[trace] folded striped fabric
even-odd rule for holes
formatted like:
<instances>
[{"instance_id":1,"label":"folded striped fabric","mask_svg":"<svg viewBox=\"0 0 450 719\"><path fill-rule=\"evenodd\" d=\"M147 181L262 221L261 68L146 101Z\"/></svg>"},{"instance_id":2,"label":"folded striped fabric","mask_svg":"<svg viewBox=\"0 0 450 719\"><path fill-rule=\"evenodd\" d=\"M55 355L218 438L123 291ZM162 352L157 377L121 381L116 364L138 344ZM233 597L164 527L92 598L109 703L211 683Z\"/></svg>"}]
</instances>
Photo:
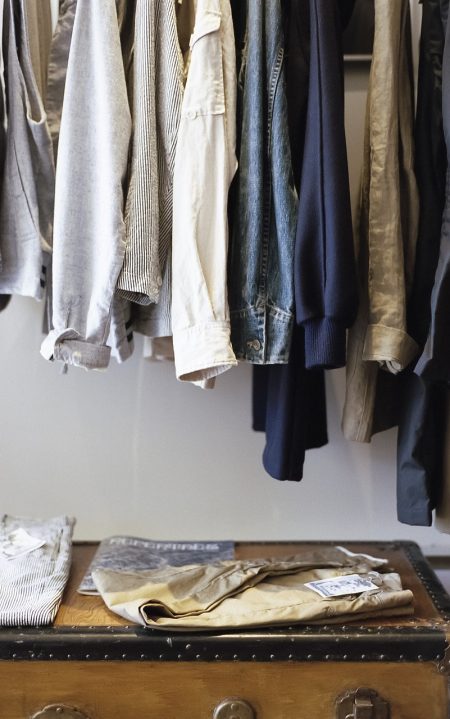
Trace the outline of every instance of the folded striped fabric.
<instances>
[{"instance_id":1,"label":"folded striped fabric","mask_svg":"<svg viewBox=\"0 0 450 719\"><path fill-rule=\"evenodd\" d=\"M0 546L15 530L23 529L32 537L45 542L42 546L14 558L7 558L0 553L0 626L46 625L52 623L56 615L69 576L71 561L72 536L75 519L67 516L61 516L46 520L32 519L5 515L0 518Z\"/></svg>"}]
</instances>

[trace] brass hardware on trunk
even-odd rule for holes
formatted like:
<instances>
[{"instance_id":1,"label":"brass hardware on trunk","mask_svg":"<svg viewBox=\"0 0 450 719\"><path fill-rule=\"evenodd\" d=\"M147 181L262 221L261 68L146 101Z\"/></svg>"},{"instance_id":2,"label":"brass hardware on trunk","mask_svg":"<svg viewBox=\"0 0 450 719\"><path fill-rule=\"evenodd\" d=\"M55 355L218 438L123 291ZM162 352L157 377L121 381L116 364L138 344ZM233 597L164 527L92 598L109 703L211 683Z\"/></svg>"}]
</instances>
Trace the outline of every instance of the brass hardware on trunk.
<instances>
[{"instance_id":1,"label":"brass hardware on trunk","mask_svg":"<svg viewBox=\"0 0 450 719\"><path fill-rule=\"evenodd\" d=\"M53 704L45 707L33 715L30 719L89 719L88 715L75 708L60 704Z\"/></svg>"},{"instance_id":2,"label":"brass hardware on trunk","mask_svg":"<svg viewBox=\"0 0 450 719\"><path fill-rule=\"evenodd\" d=\"M246 702L237 698L229 698L222 701L215 709L213 715L213 719L256 719L256 714L251 706Z\"/></svg>"},{"instance_id":3,"label":"brass hardware on trunk","mask_svg":"<svg viewBox=\"0 0 450 719\"><path fill-rule=\"evenodd\" d=\"M378 695L376 691L365 688L359 688L353 692L349 692L337 701L337 708L336 719L390 719L390 711L389 704Z\"/></svg>"}]
</instances>

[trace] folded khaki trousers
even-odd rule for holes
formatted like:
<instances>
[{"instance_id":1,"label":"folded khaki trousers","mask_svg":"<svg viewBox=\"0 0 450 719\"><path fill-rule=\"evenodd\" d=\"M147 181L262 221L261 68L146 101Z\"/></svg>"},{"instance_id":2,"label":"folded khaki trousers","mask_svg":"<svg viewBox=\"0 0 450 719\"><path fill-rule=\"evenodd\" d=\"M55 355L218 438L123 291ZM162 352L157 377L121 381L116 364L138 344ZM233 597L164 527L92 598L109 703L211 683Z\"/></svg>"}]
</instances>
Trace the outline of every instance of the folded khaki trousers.
<instances>
[{"instance_id":1,"label":"folded khaki trousers","mask_svg":"<svg viewBox=\"0 0 450 719\"><path fill-rule=\"evenodd\" d=\"M177 630L200 630L302 623L323 623L340 622L372 616L409 614L413 613L413 594L408 590L402 590L400 577L393 573L381 574L373 570L384 565L386 561L363 555L353 555L337 548L326 549L286 558L222 561L207 565L168 566L149 571L128 573L109 570L98 570L93 572L94 581L108 608L129 620L154 628ZM307 582L356 573L370 579L378 588L361 593L324 599L306 586Z\"/></svg>"}]
</instances>

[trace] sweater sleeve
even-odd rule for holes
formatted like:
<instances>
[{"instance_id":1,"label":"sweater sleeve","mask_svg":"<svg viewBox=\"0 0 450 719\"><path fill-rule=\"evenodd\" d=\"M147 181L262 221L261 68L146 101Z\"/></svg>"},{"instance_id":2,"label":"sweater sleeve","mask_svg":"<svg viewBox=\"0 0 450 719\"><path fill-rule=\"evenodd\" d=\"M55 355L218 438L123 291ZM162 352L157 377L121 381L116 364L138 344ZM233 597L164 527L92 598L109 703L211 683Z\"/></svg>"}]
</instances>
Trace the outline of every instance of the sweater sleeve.
<instances>
[{"instance_id":1,"label":"sweater sleeve","mask_svg":"<svg viewBox=\"0 0 450 719\"><path fill-rule=\"evenodd\" d=\"M309 89L304 150L299 199L299 208L295 252L294 278L297 322L305 329L305 360L307 368L336 368L344 365L346 360L346 329L351 326L356 316L358 297L352 227L348 171L344 121L343 61L341 43L341 27L335 0L331 12L329 0L310 0L310 39L311 47Z\"/></svg>"}]
</instances>

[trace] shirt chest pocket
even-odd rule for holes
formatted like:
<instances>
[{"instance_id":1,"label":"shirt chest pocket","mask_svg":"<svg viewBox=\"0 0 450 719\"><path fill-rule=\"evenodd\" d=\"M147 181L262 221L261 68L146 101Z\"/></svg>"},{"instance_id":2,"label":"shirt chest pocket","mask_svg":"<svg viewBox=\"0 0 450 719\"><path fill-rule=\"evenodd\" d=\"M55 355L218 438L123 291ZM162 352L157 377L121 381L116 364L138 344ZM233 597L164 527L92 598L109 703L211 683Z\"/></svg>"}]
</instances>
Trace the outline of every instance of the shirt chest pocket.
<instances>
[{"instance_id":1,"label":"shirt chest pocket","mask_svg":"<svg viewBox=\"0 0 450 719\"><path fill-rule=\"evenodd\" d=\"M220 12L206 11L197 22L190 40L191 57L184 97L182 115L190 119L194 119L198 116L221 114L225 113L225 100L223 66L222 62L221 17Z\"/></svg>"}]
</instances>

